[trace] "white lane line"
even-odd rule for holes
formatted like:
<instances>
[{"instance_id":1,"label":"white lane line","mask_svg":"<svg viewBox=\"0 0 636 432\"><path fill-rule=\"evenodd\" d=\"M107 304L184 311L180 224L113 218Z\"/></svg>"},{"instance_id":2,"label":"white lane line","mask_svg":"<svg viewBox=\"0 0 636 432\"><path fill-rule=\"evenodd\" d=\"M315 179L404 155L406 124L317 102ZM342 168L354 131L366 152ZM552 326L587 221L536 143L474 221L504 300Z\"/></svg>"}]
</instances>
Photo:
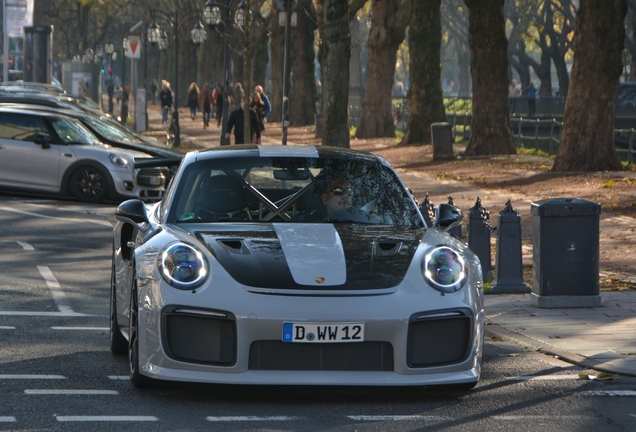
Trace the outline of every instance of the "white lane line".
<instances>
[{"instance_id":1,"label":"white lane line","mask_svg":"<svg viewBox=\"0 0 636 432\"><path fill-rule=\"evenodd\" d=\"M92 390L70 389L27 389L23 392L28 395L117 395L120 393L115 390Z\"/></svg>"},{"instance_id":2,"label":"white lane line","mask_svg":"<svg viewBox=\"0 0 636 432\"><path fill-rule=\"evenodd\" d=\"M630 416L636 417L636 414L630 414Z\"/></svg>"},{"instance_id":3,"label":"white lane line","mask_svg":"<svg viewBox=\"0 0 636 432\"><path fill-rule=\"evenodd\" d=\"M6 417L0 417L0 422L16 422L16 418L14 417L8 416L4 416Z\"/></svg>"},{"instance_id":4,"label":"white lane line","mask_svg":"<svg viewBox=\"0 0 636 432\"><path fill-rule=\"evenodd\" d=\"M158 418L153 416L56 416L57 422L153 422L158 421Z\"/></svg>"},{"instance_id":5,"label":"white lane line","mask_svg":"<svg viewBox=\"0 0 636 432\"><path fill-rule=\"evenodd\" d=\"M45 280L48 286L52 296L54 300L57 305L60 312L69 313L73 313L72 308L67 304L65 295L61 288L59 283L50 270L47 266L36 266Z\"/></svg>"},{"instance_id":6,"label":"white lane line","mask_svg":"<svg viewBox=\"0 0 636 432\"><path fill-rule=\"evenodd\" d=\"M109 379L114 380L129 380L130 378L130 377L126 375L124 376L108 376Z\"/></svg>"},{"instance_id":7,"label":"white lane line","mask_svg":"<svg viewBox=\"0 0 636 432\"><path fill-rule=\"evenodd\" d=\"M538 380L536 381L547 380L578 380L583 379L578 375L547 375L543 376L520 376L511 378L511 380L520 381L533 381Z\"/></svg>"},{"instance_id":8,"label":"white lane line","mask_svg":"<svg viewBox=\"0 0 636 432\"><path fill-rule=\"evenodd\" d=\"M109 331L110 327L70 327L56 326L52 326L51 329L56 330L62 330L81 331Z\"/></svg>"},{"instance_id":9,"label":"white lane line","mask_svg":"<svg viewBox=\"0 0 636 432\"><path fill-rule=\"evenodd\" d=\"M55 217L43 215L36 213L28 212L6 207L0 207L0 211L5 211L37 217L48 219L51 219L76 223L79 222L84 222L96 224L109 227L114 227L110 222L101 220L86 219L80 218L69 218Z\"/></svg>"},{"instance_id":10,"label":"white lane line","mask_svg":"<svg viewBox=\"0 0 636 432\"><path fill-rule=\"evenodd\" d=\"M22 311L0 311L0 316L35 316L58 317L92 317L97 315L72 312L44 312Z\"/></svg>"},{"instance_id":11,"label":"white lane line","mask_svg":"<svg viewBox=\"0 0 636 432\"><path fill-rule=\"evenodd\" d=\"M347 416L350 420L359 421L442 421L449 419L445 417L435 416L413 415L355 415L351 416Z\"/></svg>"},{"instance_id":12,"label":"white lane line","mask_svg":"<svg viewBox=\"0 0 636 432\"><path fill-rule=\"evenodd\" d=\"M0 326L0 330L15 330L15 327L11 326Z\"/></svg>"},{"instance_id":13,"label":"white lane line","mask_svg":"<svg viewBox=\"0 0 636 432\"><path fill-rule=\"evenodd\" d=\"M590 391L579 393L583 396L609 396L614 397L612 396L627 397L636 397L636 391L630 390L613 390L611 391Z\"/></svg>"},{"instance_id":14,"label":"white lane line","mask_svg":"<svg viewBox=\"0 0 636 432\"><path fill-rule=\"evenodd\" d=\"M304 417L290 416L271 416L267 417L251 416L210 416L205 419L210 422L239 422L262 421L293 421L302 420Z\"/></svg>"},{"instance_id":15,"label":"white lane line","mask_svg":"<svg viewBox=\"0 0 636 432\"><path fill-rule=\"evenodd\" d=\"M31 251L36 250L31 245L25 242L18 241L17 243L25 250L27 250Z\"/></svg>"},{"instance_id":16,"label":"white lane line","mask_svg":"<svg viewBox=\"0 0 636 432\"><path fill-rule=\"evenodd\" d=\"M66 376L56 375L47 375L25 374L0 374L0 380L41 380L39 379L48 380L57 380L66 379Z\"/></svg>"},{"instance_id":17,"label":"white lane line","mask_svg":"<svg viewBox=\"0 0 636 432\"><path fill-rule=\"evenodd\" d=\"M506 421L532 420L579 420L589 418L592 416L576 415L510 415L508 416L492 416L491 418L495 420Z\"/></svg>"}]
</instances>

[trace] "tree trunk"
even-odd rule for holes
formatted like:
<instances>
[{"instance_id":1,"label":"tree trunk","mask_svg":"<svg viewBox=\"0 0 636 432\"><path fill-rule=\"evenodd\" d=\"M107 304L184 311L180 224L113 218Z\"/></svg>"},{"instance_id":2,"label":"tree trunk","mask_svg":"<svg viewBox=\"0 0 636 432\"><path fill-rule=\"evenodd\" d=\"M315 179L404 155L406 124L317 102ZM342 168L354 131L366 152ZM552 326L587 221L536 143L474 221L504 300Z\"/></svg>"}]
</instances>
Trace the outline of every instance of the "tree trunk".
<instances>
[{"instance_id":1,"label":"tree trunk","mask_svg":"<svg viewBox=\"0 0 636 432\"><path fill-rule=\"evenodd\" d=\"M275 122L280 122L282 119L283 86L284 64L284 44L285 38L284 27L281 27L278 22L278 16L271 21L269 26L270 34L271 70L271 94L269 94L271 108L271 112L268 117L268 121ZM273 12L278 14L278 11Z\"/></svg>"},{"instance_id":2,"label":"tree trunk","mask_svg":"<svg viewBox=\"0 0 636 432\"><path fill-rule=\"evenodd\" d=\"M350 50L349 12L347 2L342 0L324 0L323 9L324 14L323 37L323 97L325 126L322 144L349 148L350 144L349 127L348 97L349 93L349 72Z\"/></svg>"},{"instance_id":3,"label":"tree trunk","mask_svg":"<svg viewBox=\"0 0 636 432\"><path fill-rule=\"evenodd\" d=\"M470 139L465 153L469 156L479 156L505 154L515 154L516 150L510 126L508 92L508 74L507 43L503 8L504 0L465 0L469 13L469 40L471 59L471 71L473 86L473 102Z\"/></svg>"},{"instance_id":4,"label":"tree trunk","mask_svg":"<svg viewBox=\"0 0 636 432\"><path fill-rule=\"evenodd\" d=\"M292 28L291 39L291 52L293 80L289 94L290 101L289 114L290 126L301 126L314 124L315 109L317 98L316 90L314 39L314 31L316 27L315 11L311 0L300 0L296 9L298 24Z\"/></svg>"},{"instance_id":5,"label":"tree trunk","mask_svg":"<svg viewBox=\"0 0 636 432\"><path fill-rule=\"evenodd\" d=\"M418 0L413 3L412 18L409 33L410 69L410 83L408 93L408 113L407 130L400 145L411 145L431 142L431 136L430 127L433 122L446 122L446 116L441 85L441 0Z\"/></svg>"},{"instance_id":6,"label":"tree trunk","mask_svg":"<svg viewBox=\"0 0 636 432\"><path fill-rule=\"evenodd\" d=\"M398 20L398 12L401 4L405 7L410 7L409 2L403 3L396 0L374 0L372 8L372 22L367 44L368 48L368 58L366 74L366 86L362 103L362 110L355 136L361 138L395 137L395 131L392 102L395 68L398 47L404 41L407 22ZM411 36L411 44L415 38Z\"/></svg>"},{"instance_id":7,"label":"tree trunk","mask_svg":"<svg viewBox=\"0 0 636 432\"><path fill-rule=\"evenodd\" d=\"M581 0L578 12L575 39L576 50L573 59L571 84L566 103L561 144L552 171L588 171L621 170L621 165L615 150L613 129L614 125L614 98L616 89L622 70L622 60L621 56L624 44L625 30L623 24L627 9L627 0L614 0L603 2L592 0Z\"/></svg>"}]
</instances>

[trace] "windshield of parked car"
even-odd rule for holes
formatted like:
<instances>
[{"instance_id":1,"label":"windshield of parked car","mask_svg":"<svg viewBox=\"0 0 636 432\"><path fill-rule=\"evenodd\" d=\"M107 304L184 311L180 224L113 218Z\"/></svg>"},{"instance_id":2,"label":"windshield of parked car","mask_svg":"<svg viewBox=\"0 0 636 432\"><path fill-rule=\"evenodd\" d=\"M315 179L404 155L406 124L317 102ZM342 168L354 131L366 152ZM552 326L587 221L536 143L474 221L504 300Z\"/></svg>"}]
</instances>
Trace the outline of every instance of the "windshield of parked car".
<instances>
[{"instance_id":1,"label":"windshield of parked car","mask_svg":"<svg viewBox=\"0 0 636 432\"><path fill-rule=\"evenodd\" d=\"M89 144L93 145L100 144L100 141L85 127L78 121L74 121L66 118L59 118L55 119L52 119L51 123L57 134L64 144Z\"/></svg>"},{"instance_id":2,"label":"windshield of parked car","mask_svg":"<svg viewBox=\"0 0 636 432\"><path fill-rule=\"evenodd\" d=\"M120 127L116 127L110 124L105 122L103 117L98 119L92 117L86 116L82 118L88 126L105 138L112 141L126 143L141 143L143 142L130 132Z\"/></svg>"},{"instance_id":3,"label":"windshield of parked car","mask_svg":"<svg viewBox=\"0 0 636 432\"><path fill-rule=\"evenodd\" d=\"M243 157L203 161L191 164L186 168L177 185L169 218L177 223L210 222L278 222L301 223L315 222L379 224L407 227L421 226L421 220L414 201L393 170L383 165L375 158L347 159L343 158L261 157Z\"/></svg>"}]
</instances>

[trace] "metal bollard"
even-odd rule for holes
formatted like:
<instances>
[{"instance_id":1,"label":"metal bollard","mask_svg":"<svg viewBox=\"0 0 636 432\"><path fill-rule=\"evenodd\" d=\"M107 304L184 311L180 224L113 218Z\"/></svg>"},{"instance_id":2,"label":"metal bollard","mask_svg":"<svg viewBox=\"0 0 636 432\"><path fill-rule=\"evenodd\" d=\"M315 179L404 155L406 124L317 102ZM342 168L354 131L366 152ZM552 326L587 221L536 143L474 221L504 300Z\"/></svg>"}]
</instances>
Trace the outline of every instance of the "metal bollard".
<instances>
[{"instance_id":1,"label":"metal bollard","mask_svg":"<svg viewBox=\"0 0 636 432\"><path fill-rule=\"evenodd\" d=\"M461 224L451 228L448 232L448 234L450 234L458 238L458 239L462 239L462 226ZM448 204L455 207L452 196L448 196Z\"/></svg>"},{"instance_id":2,"label":"metal bollard","mask_svg":"<svg viewBox=\"0 0 636 432\"><path fill-rule=\"evenodd\" d=\"M434 221L435 215L435 211L434 206L431 202L428 193L427 193L423 202L419 207L421 213L428 227L432 227Z\"/></svg>"},{"instance_id":3,"label":"metal bollard","mask_svg":"<svg viewBox=\"0 0 636 432\"><path fill-rule=\"evenodd\" d=\"M512 207L510 200L508 200L504 209L499 213L499 223L497 233L495 275L495 281L492 288L492 293L527 293L531 292L531 288L523 282L522 247L520 216Z\"/></svg>"},{"instance_id":4,"label":"metal bollard","mask_svg":"<svg viewBox=\"0 0 636 432\"><path fill-rule=\"evenodd\" d=\"M468 246L480 259L483 278L484 281L490 280L492 271L491 262L490 232L492 228L490 224L488 210L482 206L480 198L478 196L475 204L469 211L468 236Z\"/></svg>"}]
</instances>

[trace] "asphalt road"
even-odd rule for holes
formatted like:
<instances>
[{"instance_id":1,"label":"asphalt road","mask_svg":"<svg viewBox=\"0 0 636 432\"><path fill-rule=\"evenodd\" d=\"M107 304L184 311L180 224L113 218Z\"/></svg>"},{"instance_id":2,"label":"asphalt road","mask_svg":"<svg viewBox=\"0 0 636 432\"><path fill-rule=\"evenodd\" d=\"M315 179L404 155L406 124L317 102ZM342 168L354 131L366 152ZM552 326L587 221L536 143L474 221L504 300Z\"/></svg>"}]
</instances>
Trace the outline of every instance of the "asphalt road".
<instances>
[{"instance_id":1,"label":"asphalt road","mask_svg":"<svg viewBox=\"0 0 636 432\"><path fill-rule=\"evenodd\" d=\"M579 374L597 375L508 342L487 340L482 379L474 390L466 392L432 388L356 388L219 386L168 383L151 390L136 390L127 380L127 357L112 356L108 348L108 300L113 206L89 206L69 201L0 196L0 423L0 430L25 431L200 431L410 431L417 430L486 431L534 430L551 431L636 431L636 379L624 377L609 379L581 379Z\"/></svg>"}]
</instances>

